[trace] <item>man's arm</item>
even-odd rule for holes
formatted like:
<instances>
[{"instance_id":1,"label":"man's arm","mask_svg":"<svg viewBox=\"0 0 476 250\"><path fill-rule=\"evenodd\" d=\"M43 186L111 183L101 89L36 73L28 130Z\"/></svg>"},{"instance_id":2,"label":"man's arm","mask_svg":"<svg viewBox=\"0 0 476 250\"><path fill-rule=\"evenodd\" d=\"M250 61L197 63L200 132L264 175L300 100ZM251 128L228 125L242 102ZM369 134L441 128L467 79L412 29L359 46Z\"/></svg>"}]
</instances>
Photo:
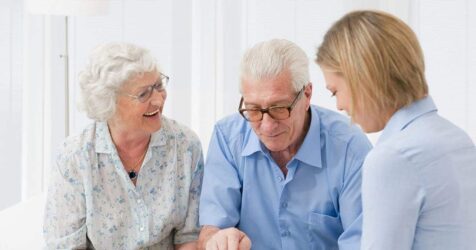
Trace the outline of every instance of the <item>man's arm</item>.
<instances>
[{"instance_id":1,"label":"man's arm","mask_svg":"<svg viewBox=\"0 0 476 250\"><path fill-rule=\"evenodd\" d=\"M236 168L232 153L229 147L229 143L224 135L216 125L212 136L208 151L207 160L204 169L204 174L200 202L199 217L200 225L212 225L219 228L235 227L240 220L241 194L241 190L242 186L239 178L239 174Z\"/></svg>"},{"instance_id":2,"label":"man's arm","mask_svg":"<svg viewBox=\"0 0 476 250\"><path fill-rule=\"evenodd\" d=\"M344 230L338 240L339 249L344 250L359 249L361 244L362 224L362 212L361 189L362 178L361 169L366 156L371 149L371 145L370 143L364 134L358 133L360 134L355 135L349 143L347 150L345 163L344 182L339 197L339 212L342 225Z\"/></svg>"}]
</instances>

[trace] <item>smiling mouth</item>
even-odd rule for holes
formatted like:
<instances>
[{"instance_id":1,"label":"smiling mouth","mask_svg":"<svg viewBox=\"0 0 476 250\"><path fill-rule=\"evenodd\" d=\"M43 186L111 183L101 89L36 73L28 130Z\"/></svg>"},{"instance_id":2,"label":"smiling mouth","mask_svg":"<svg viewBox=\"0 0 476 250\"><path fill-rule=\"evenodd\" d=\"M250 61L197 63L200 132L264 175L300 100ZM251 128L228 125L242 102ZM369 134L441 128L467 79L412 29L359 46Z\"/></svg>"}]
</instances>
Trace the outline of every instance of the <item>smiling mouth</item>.
<instances>
[{"instance_id":1,"label":"smiling mouth","mask_svg":"<svg viewBox=\"0 0 476 250\"><path fill-rule=\"evenodd\" d=\"M271 138L275 138L281 135L281 133L277 133L279 134L269 135L265 135L266 137Z\"/></svg>"},{"instance_id":2,"label":"smiling mouth","mask_svg":"<svg viewBox=\"0 0 476 250\"><path fill-rule=\"evenodd\" d=\"M144 116L146 117L150 117L154 116L160 112L160 108L156 110L151 112L144 113L143 117Z\"/></svg>"}]
</instances>

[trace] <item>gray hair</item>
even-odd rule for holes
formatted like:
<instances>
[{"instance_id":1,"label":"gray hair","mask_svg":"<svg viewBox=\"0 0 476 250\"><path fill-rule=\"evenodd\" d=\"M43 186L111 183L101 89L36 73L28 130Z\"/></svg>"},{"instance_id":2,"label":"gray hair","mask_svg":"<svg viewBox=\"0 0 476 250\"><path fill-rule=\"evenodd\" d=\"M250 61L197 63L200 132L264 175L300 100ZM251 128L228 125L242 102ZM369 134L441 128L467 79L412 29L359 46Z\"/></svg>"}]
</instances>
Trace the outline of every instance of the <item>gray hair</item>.
<instances>
[{"instance_id":1,"label":"gray hair","mask_svg":"<svg viewBox=\"0 0 476 250\"><path fill-rule=\"evenodd\" d=\"M130 80L144 73L158 71L158 67L155 59L147 49L132 44L124 43L109 43L98 46L94 49L84 70L79 73L79 82L81 93L79 104L80 109L86 113L89 118L98 121L106 121L114 115L116 111L116 102L119 89Z\"/></svg>"},{"instance_id":2,"label":"gray hair","mask_svg":"<svg viewBox=\"0 0 476 250\"><path fill-rule=\"evenodd\" d=\"M293 86L296 92L300 90L309 83L309 59L304 51L293 42L283 39L272 39L272 40L261 42L246 51L241 62L241 80L247 79L260 80L273 78L275 77L285 70L289 70L291 75ZM240 92L242 92L241 85L240 83Z\"/></svg>"}]
</instances>

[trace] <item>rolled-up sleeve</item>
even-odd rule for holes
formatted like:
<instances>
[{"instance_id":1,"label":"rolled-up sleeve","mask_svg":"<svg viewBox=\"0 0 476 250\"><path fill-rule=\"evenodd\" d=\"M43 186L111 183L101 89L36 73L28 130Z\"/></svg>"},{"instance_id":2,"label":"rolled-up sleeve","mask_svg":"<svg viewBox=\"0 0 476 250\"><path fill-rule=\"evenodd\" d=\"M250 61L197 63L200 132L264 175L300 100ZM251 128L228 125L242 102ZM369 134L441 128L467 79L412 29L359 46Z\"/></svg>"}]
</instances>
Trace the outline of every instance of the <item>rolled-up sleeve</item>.
<instances>
[{"instance_id":1,"label":"rolled-up sleeve","mask_svg":"<svg viewBox=\"0 0 476 250\"><path fill-rule=\"evenodd\" d=\"M179 228L176 232L174 236L174 244L181 244L197 240L199 233L200 229L199 222L199 204L202 184L203 174L203 156L201 146L198 142L194 150L192 168L192 177L189 192L188 210L187 210L185 222L182 228Z\"/></svg>"},{"instance_id":2,"label":"rolled-up sleeve","mask_svg":"<svg viewBox=\"0 0 476 250\"><path fill-rule=\"evenodd\" d=\"M82 180L78 169L81 161L75 156L63 154L58 157L56 164L52 169L46 203L43 232L46 243L48 249L75 249L87 247L86 226L86 210L85 195Z\"/></svg>"},{"instance_id":3,"label":"rolled-up sleeve","mask_svg":"<svg viewBox=\"0 0 476 250\"><path fill-rule=\"evenodd\" d=\"M359 249L361 243L362 225L362 214L361 191L362 176L361 171L364 160L371 147L371 145L365 137L364 135L357 135L349 142L346 155L345 169L343 185L339 197L339 212L342 225L344 231L338 238L339 249Z\"/></svg>"},{"instance_id":4,"label":"rolled-up sleeve","mask_svg":"<svg viewBox=\"0 0 476 250\"><path fill-rule=\"evenodd\" d=\"M238 171L234 163L232 154L229 148L229 144L218 126L215 126L211 141L209 146L207 160L204 171L204 180L201 198L200 209L200 225L212 225L221 228L232 227L236 226L240 219L239 217L241 202L241 189L242 185L239 178Z\"/></svg>"}]
</instances>

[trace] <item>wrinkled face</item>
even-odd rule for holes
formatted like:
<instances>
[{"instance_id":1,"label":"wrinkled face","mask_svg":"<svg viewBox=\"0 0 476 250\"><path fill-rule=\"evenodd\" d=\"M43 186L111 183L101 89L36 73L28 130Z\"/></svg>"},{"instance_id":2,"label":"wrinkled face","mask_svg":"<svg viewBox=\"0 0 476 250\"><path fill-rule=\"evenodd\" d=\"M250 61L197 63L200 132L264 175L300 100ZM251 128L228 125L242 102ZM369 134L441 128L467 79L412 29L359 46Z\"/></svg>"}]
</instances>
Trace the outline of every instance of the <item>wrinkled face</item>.
<instances>
[{"instance_id":1,"label":"wrinkled face","mask_svg":"<svg viewBox=\"0 0 476 250\"><path fill-rule=\"evenodd\" d=\"M352 95L348 86L345 79L342 74L329 70L325 68L321 68L325 79L326 87L332 94L336 99L336 106L338 110L344 110L348 115L352 117L355 123L359 124L364 131L368 133L380 131L384 126L384 122L382 125L382 119L378 118L372 117L371 112L366 112L365 110L361 110L358 105L351 110Z\"/></svg>"},{"instance_id":2,"label":"wrinkled face","mask_svg":"<svg viewBox=\"0 0 476 250\"><path fill-rule=\"evenodd\" d=\"M142 132L150 134L159 130L161 126L161 115L167 94L165 90L159 92L154 89L149 98L143 103L136 99L128 95L138 96L146 90L150 86L157 82L160 76L158 72L148 72L134 78L125 84L120 91L121 94L118 95L116 112L112 119L115 125L119 127L122 130L134 132Z\"/></svg>"},{"instance_id":3,"label":"wrinkled face","mask_svg":"<svg viewBox=\"0 0 476 250\"><path fill-rule=\"evenodd\" d=\"M284 150L297 143L298 139L305 133L304 129L307 111L310 105L310 100L312 92L312 86L310 83L305 89L303 94L300 96L292 110L289 118L282 120L276 120L272 118L267 114L264 114L262 121L249 122L254 131L268 150L276 152ZM243 103L244 108L267 108L273 106L287 106L291 104L298 93L293 88L290 72L284 71L275 78L262 80L253 80L243 79L242 84Z\"/></svg>"}]
</instances>

